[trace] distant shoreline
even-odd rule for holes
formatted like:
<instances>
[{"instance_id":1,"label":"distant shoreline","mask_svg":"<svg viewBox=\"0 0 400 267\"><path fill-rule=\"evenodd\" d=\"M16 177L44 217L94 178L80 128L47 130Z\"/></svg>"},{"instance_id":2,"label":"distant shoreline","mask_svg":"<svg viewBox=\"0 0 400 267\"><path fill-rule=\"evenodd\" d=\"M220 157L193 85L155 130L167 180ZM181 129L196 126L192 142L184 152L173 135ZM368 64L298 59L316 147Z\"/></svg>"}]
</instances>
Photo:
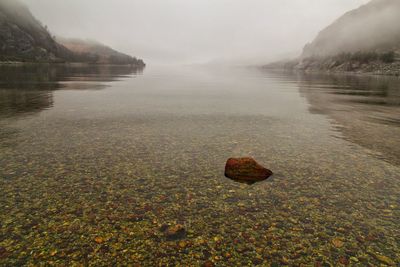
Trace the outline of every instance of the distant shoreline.
<instances>
[{"instance_id":1,"label":"distant shoreline","mask_svg":"<svg viewBox=\"0 0 400 267\"><path fill-rule=\"evenodd\" d=\"M390 74L377 72L366 72L346 71L334 71L314 70L309 70L305 71L303 70L299 70L279 68L271 68L263 66L259 67L262 69L267 70L286 73L296 73L311 74L315 74L336 75L342 75L363 76L383 76L400 78L400 73L394 73Z\"/></svg>"},{"instance_id":2,"label":"distant shoreline","mask_svg":"<svg viewBox=\"0 0 400 267\"><path fill-rule=\"evenodd\" d=\"M75 62L32 62L12 61L0 61L0 66L13 66L34 65L57 65L74 66L78 66L76 67L83 66L123 66L130 67L145 68L146 64L142 65L128 64L105 64L95 63Z\"/></svg>"},{"instance_id":3,"label":"distant shoreline","mask_svg":"<svg viewBox=\"0 0 400 267\"><path fill-rule=\"evenodd\" d=\"M361 64L358 62L354 62L348 61L338 65L334 62L327 62L319 60L312 60L308 60L300 61L300 60L277 62L261 66L262 69L290 72L303 73L339 74L360 75L390 76L395 77L400 77L400 62L398 61L391 63L373 62L366 64Z\"/></svg>"}]
</instances>

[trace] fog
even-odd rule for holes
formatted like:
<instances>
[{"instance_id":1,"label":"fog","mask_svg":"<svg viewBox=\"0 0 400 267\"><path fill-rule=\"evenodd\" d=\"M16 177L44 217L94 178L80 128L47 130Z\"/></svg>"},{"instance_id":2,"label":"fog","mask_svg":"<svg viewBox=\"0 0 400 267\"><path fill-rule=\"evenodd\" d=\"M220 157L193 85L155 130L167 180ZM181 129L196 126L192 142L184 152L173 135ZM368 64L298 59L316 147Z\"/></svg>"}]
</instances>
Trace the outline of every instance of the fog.
<instances>
[{"instance_id":1,"label":"fog","mask_svg":"<svg viewBox=\"0 0 400 267\"><path fill-rule=\"evenodd\" d=\"M47 25L53 34L69 38L73 37L97 40L123 52L142 58L149 64L167 64L178 63L182 64L205 63L258 64L298 55L305 44L313 40L318 32L345 12L368 2L368 0L204 0L48 0L23 0L29 7L32 12L43 24Z\"/></svg>"},{"instance_id":2,"label":"fog","mask_svg":"<svg viewBox=\"0 0 400 267\"><path fill-rule=\"evenodd\" d=\"M303 54L304 57L325 56L336 55L342 53L354 53L360 51L383 51L398 50L400 42L400 34L399 30L400 20L400 1L396 0L384 0L376 1L366 5L354 12L349 12L338 20L330 27L321 32L312 44L308 45Z\"/></svg>"}]
</instances>

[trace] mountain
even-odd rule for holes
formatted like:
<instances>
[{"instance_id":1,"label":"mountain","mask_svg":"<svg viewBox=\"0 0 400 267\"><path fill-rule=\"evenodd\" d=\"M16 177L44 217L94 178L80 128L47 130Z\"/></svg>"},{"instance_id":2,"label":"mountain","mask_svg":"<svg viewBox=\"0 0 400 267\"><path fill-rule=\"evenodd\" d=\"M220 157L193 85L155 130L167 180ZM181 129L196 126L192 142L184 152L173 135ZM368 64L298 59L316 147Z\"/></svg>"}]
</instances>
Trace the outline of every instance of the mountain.
<instances>
[{"instance_id":1,"label":"mountain","mask_svg":"<svg viewBox=\"0 0 400 267\"><path fill-rule=\"evenodd\" d=\"M19 1L13 0L0 0L0 61L56 61L60 59L64 53L68 53L68 51L56 42L46 28L39 21L35 19L26 6L22 5Z\"/></svg>"},{"instance_id":2,"label":"mountain","mask_svg":"<svg viewBox=\"0 0 400 267\"><path fill-rule=\"evenodd\" d=\"M89 62L99 64L111 64L122 65L127 64L140 65L144 66L145 65L143 61L130 56L119 52L107 46L96 41L89 40L71 39L66 39L61 37L56 39L59 43L74 53L76 57Z\"/></svg>"},{"instance_id":3,"label":"mountain","mask_svg":"<svg viewBox=\"0 0 400 267\"><path fill-rule=\"evenodd\" d=\"M385 52L400 49L400 0L374 0L355 10L348 12L328 27L321 31L313 42L305 46L302 57L326 56L330 56L342 53L355 53L361 51L381 51Z\"/></svg>"},{"instance_id":4,"label":"mountain","mask_svg":"<svg viewBox=\"0 0 400 267\"><path fill-rule=\"evenodd\" d=\"M118 52L110 48L98 43L89 43L81 41L65 41L65 45L57 41L55 37L51 35L46 26L45 26L33 16L29 9L23 4L17 0L0 0L0 62L44 62L48 63L61 62L74 62L98 64L115 64L119 65L126 64L140 66L145 66L144 62L135 58ZM78 49L79 46L83 49ZM73 45L75 43L80 45Z\"/></svg>"},{"instance_id":5,"label":"mountain","mask_svg":"<svg viewBox=\"0 0 400 267\"><path fill-rule=\"evenodd\" d=\"M400 64L399 60L400 52L400 0L373 0L368 3L360 7L345 14L320 32L315 39L304 47L303 52L299 58L288 62L281 62L268 65L268 67L282 67L310 71L355 72L363 72L400 75Z\"/></svg>"}]
</instances>

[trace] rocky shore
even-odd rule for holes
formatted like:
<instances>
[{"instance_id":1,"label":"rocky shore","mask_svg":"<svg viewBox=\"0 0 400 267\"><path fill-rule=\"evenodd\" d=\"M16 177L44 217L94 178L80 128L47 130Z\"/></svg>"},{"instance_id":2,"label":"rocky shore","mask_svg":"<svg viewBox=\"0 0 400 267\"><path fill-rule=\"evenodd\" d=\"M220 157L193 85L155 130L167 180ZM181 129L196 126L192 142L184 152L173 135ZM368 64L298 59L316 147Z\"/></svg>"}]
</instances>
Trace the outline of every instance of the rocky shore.
<instances>
[{"instance_id":1,"label":"rocky shore","mask_svg":"<svg viewBox=\"0 0 400 267\"><path fill-rule=\"evenodd\" d=\"M313 73L319 72L330 73L364 74L381 75L400 76L400 60L395 60L394 62L388 63L377 60L369 62L356 61L352 60L342 61L338 60L333 57L328 58L312 58L273 63L263 66L264 69L280 70Z\"/></svg>"}]
</instances>

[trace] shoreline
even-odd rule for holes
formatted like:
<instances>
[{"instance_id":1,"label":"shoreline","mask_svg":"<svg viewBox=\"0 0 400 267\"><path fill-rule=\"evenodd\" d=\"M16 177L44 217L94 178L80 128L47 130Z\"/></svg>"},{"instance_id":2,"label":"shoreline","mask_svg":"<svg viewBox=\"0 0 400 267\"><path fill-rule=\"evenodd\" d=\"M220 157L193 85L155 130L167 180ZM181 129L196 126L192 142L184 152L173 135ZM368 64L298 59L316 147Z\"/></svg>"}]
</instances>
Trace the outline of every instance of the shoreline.
<instances>
[{"instance_id":1,"label":"shoreline","mask_svg":"<svg viewBox=\"0 0 400 267\"><path fill-rule=\"evenodd\" d=\"M7 62L3 61L0 61L0 66L14 66L35 65L51 65L58 66L56 65L63 66L73 66L71 67L78 66L107 66L124 66L128 67L145 68L146 64L142 65L126 64L98 64L94 63L76 62L27 62L11 61Z\"/></svg>"},{"instance_id":2,"label":"shoreline","mask_svg":"<svg viewBox=\"0 0 400 267\"><path fill-rule=\"evenodd\" d=\"M364 76L382 76L395 77L400 78L400 72L398 73L391 73L371 72L351 71L337 71L317 70L309 70L293 69L277 68L273 68L262 66L261 65L260 69L280 72L284 72L288 73L289 72L294 73L315 74L321 74L330 75L328 74L337 75L343 75Z\"/></svg>"},{"instance_id":3,"label":"shoreline","mask_svg":"<svg viewBox=\"0 0 400 267\"><path fill-rule=\"evenodd\" d=\"M352 68L351 71L348 67L353 63L348 62L337 68L331 67L332 68L327 67L309 66L300 65L303 63L297 62L287 62L283 62L273 63L261 66L259 67L262 69L274 71L278 71L298 73L321 74L351 75L370 76L381 76L400 77L400 61L392 64L375 64L375 66L372 64L365 64L359 67Z\"/></svg>"}]
</instances>

